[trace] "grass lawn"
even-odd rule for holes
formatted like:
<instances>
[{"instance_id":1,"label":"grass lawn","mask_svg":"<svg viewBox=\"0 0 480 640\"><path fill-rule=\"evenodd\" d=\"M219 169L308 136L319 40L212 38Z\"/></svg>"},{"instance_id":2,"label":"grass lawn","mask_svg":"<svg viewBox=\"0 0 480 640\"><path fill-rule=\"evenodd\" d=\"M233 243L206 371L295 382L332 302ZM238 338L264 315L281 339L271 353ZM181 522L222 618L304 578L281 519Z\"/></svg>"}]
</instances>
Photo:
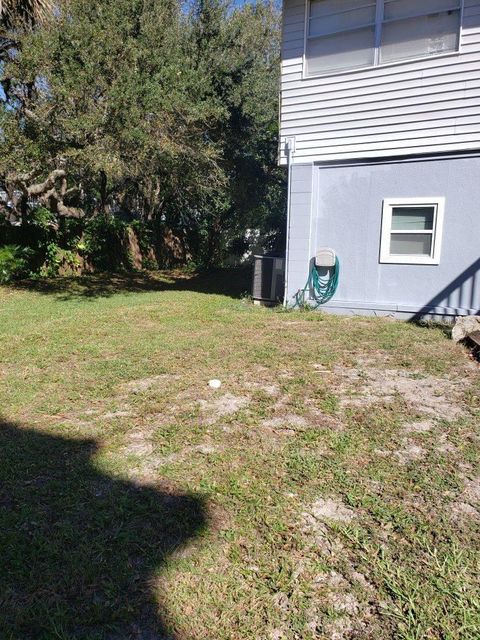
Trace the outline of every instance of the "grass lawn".
<instances>
[{"instance_id":1,"label":"grass lawn","mask_svg":"<svg viewBox=\"0 0 480 640\"><path fill-rule=\"evenodd\" d=\"M227 272L210 278L163 274L61 280L0 289L0 632L1 640L134 639L221 640L476 639L480 637L479 551L480 501L479 465L480 369L463 347L454 345L440 326L427 328L385 319L332 317L310 312L286 312L255 307L238 295L249 286ZM211 377L223 381L218 391L207 386Z\"/></svg>"}]
</instances>

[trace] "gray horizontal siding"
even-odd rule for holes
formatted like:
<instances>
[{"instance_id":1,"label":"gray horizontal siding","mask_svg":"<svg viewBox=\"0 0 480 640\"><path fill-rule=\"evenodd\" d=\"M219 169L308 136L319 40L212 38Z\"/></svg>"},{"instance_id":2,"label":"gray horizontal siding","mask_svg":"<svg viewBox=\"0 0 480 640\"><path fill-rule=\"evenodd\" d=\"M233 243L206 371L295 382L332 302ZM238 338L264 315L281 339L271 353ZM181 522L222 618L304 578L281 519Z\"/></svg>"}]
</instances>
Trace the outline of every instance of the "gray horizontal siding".
<instances>
[{"instance_id":1,"label":"gray horizontal siding","mask_svg":"<svg viewBox=\"0 0 480 640\"><path fill-rule=\"evenodd\" d=\"M448 152L480 148L480 0L465 0L460 53L451 55L315 78L303 78L303 61L305 14L305 0L284 0L283 22L280 162L286 161L283 151L286 137L294 136L296 140L295 162L306 162L326 160L381 157L392 153L396 155L422 153Z\"/></svg>"}]
</instances>

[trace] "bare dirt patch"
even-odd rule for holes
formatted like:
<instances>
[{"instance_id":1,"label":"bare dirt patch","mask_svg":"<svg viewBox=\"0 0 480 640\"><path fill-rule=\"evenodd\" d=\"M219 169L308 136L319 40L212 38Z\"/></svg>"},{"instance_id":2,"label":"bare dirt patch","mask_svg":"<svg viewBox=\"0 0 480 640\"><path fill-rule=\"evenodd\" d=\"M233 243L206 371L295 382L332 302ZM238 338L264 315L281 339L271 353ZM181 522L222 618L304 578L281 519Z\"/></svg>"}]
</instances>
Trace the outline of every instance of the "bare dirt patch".
<instances>
[{"instance_id":1,"label":"bare dirt patch","mask_svg":"<svg viewBox=\"0 0 480 640\"><path fill-rule=\"evenodd\" d=\"M328 616L313 609L307 612L310 621L308 625L315 636L331 640L345 640L356 637L367 637L366 633L369 629L368 637L377 637L375 634L377 625L374 616L374 612L367 600L361 602L354 591L353 584L358 585L356 590L366 594L370 592L370 587L367 582L367 591L362 590L360 582L356 579L352 579L334 570L318 574L313 587L319 592L317 597L322 609L328 611Z\"/></svg>"},{"instance_id":2,"label":"bare dirt patch","mask_svg":"<svg viewBox=\"0 0 480 640\"><path fill-rule=\"evenodd\" d=\"M406 424L403 430L407 433L426 433L431 431L434 427L434 423L430 420L423 421L418 421Z\"/></svg>"},{"instance_id":3,"label":"bare dirt patch","mask_svg":"<svg viewBox=\"0 0 480 640\"><path fill-rule=\"evenodd\" d=\"M67 423L86 431L90 434L93 435L101 431L101 427L97 423L97 419L100 411L96 409L84 409L84 410L65 412L49 416L54 423Z\"/></svg>"},{"instance_id":4,"label":"bare dirt patch","mask_svg":"<svg viewBox=\"0 0 480 640\"><path fill-rule=\"evenodd\" d=\"M316 585L327 590L327 597L328 603L335 611L345 613L349 615L354 615L358 613L360 606L358 601L354 594L350 593L350 584L343 575L335 571L331 571L319 575L316 580Z\"/></svg>"},{"instance_id":5,"label":"bare dirt patch","mask_svg":"<svg viewBox=\"0 0 480 640\"><path fill-rule=\"evenodd\" d=\"M138 429L128 432L127 436L126 443L123 449L124 454L129 455L148 456L152 454L154 450L154 446L151 440L152 432L148 427L144 429Z\"/></svg>"},{"instance_id":6,"label":"bare dirt patch","mask_svg":"<svg viewBox=\"0 0 480 640\"><path fill-rule=\"evenodd\" d=\"M442 377L424 376L416 371L406 371L394 369L375 369L367 360L361 367L351 368L335 367L333 372L340 381L339 390L344 397L340 401L341 406L345 407L360 406L367 406L380 401L385 402L391 402L399 395L418 412L450 420L454 420L463 414L460 395L464 388L464 382Z\"/></svg>"},{"instance_id":7,"label":"bare dirt patch","mask_svg":"<svg viewBox=\"0 0 480 640\"><path fill-rule=\"evenodd\" d=\"M249 381L245 383L245 388L252 391L258 391L270 397L277 397L280 393L280 387L276 384L271 384L260 382Z\"/></svg>"},{"instance_id":8,"label":"bare dirt patch","mask_svg":"<svg viewBox=\"0 0 480 640\"><path fill-rule=\"evenodd\" d=\"M322 521L351 522L355 516L355 512L340 501L329 498L325 499L321 498L311 505L308 513L316 519Z\"/></svg>"},{"instance_id":9,"label":"bare dirt patch","mask_svg":"<svg viewBox=\"0 0 480 640\"><path fill-rule=\"evenodd\" d=\"M310 514L303 514L302 531L307 537L311 539L315 546L316 551L320 553L324 556L333 558L341 556L344 552L345 548L341 541L335 536L325 523L319 521Z\"/></svg>"},{"instance_id":10,"label":"bare dirt patch","mask_svg":"<svg viewBox=\"0 0 480 640\"><path fill-rule=\"evenodd\" d=\"M297 432L293 429L284 427L277 428L267 427L263 426L263 430L267 444L274 446L287 438L295 436Z\"/></svg>"},{"instance_id":11,"label":"bare dirt patch","mask_svg":"<svg viewBox=\"0 0 480 640\"><path fill-rule=\"evenodd\" d=\"M402 444L402 448L398 450L394 454L400 464L404 465L420 460L425 457L427 452L424 448L413 442L408 440L404 440Z\"/></svg>"},{"instance_id":12,"label":"bare dirt patch","mask_svg":"<svg viewBox=\"0 0 480 640\"><path fill-rule=\"evenodd\" d=\"M387 458L393 458L401 465L406 465L413 462L421 460L427 455L427 450L413 441L407 438L402 441L402 446L398 449L375 449L374 452L377 456Z\"/></svg>"},{"instance_id":13,"label":"bare dirt patch","mask_svg":"<svg viewBox=\"0 0 480 640\"><path fill-rule=\"evenodd\" d=\"M126 410L117 410L119 411L108 412L102 415L102 418L106 419L110 419L125 418L132 417L135 415L132 411Z\"/></svg>"},{"instance_id":14,"label":"bare dirt patch","mask_svg":"<svg viewBox=\"0 0 480 640\"><path fill-rule=\"evenodd\" d=\"M205 414L209 414L208 419L211 422L215 422L218 417L230 416L247 407L250 403L250 399L245 396L236 396L230 393L228 393L210 400L199 400L200 410Z\"/></svg>"},{"instance_id":15,"label":"bare dirt patch","mask_svg":"<svg viewBox=\"0 0 480 640\"><path fill-rule=\"evenodd\" d=\"M307 420L303 416L292 414L288 414L283 416L279 416L269 419L263 421L262 424L263 427L274 429L282 429L291 427L294 428L303 428L307 426Z\"/></svg>"},{"instance_id":16,"label":"bare dirt patch","mask_svg":"<svg viewBox=\"0 0 480 640\"><path fill-rule=\"evenodd\" d=\"M139 462L132 470L133 477L139 477L150 480L160 468L166 465L186 461L195 456L211 456L223 448L215 445L208 440L201 444L186 446L178 451L162 456L155 453L155 445L153 441L153 436L157 425L150 424L141 429L134 430L127 433L125 444L121 451L122 455L132 455L139 458Z\"/></svg>"},{"instance_id":17,"label":"bare dirt patch","mask_svg":"<svg viewBox=\"0 0 480 640\"><path fill-rule=\"evenodd\" d=\"M307 627L315 638L342 639L357 637L351 634L367 628L372 616L371 607L366 603L361 603L355 592L364 593L363 583L353 576L359 575L352 571L347 576L333 569L310 577L311 587L315 595L312 605L305 611L307 618ZM289 595L283 592L277 592L273 598L274 605L280 612L285 621L288 620L289 609L292 605ZM273 630L268 637L272 640L285 640L291 636L287 627L283 626ZM300 559L299 566L293 575L296 581L303 574L304 562ZM371 587L362 575L363 581L367 586L365 594L370 593Z\"/></svg>"},{"instance_id":18,"label":"bare dirt patch","mask_svg":"<svg viewBox=\"0 0 480 640\"><path fill-rule=\"evenodd\" d=\"M480 506L480 476L471 480L468 480L466 483L463 495L466 500L472 504L476 506Z\"/></svg>"},{"instance_id":19,"label":"bare dirt patch","mask_svg":"<svg viewBox=\"0 0 480 640\"><path fill-rule=\"evenodd\" d=\"M480 520L480 476L466 481L463 491L451 507L451 513L453 517L467 518L471 519Z\"/></svg>"},{"instance_id":20,"label":"bare dirt patch","mask_svg":"<svg viewBox=\"0 0 480 640\"><path fill-rule=\"evenodd\" d=\"M320 410L314 409L310 409L308 420L309 424L312 426L323 429L327 429L331 431L339 432L345 430L345 424L341 421L339 417L327 414Z\"/></svg>"},{"instance_id":21,"label":"bare dirt patch","mask_svg":"<svg viewBox=\"0 0 480 640\"><path fill-rule=\"evenodd\" d=\"M121 390L126 392L135 394L144 392L155 386L163 386L170 381L175 377L168 374L162 374L154 376L141 379L133 380L120 386Z\"/></svg>"},{"instance_id":22,"label":"bare dirt patch","mask_svg":"<svg viewBox=\"0 0 480 640\"><path fill-rule=\"evenodd\" d=\"M283 416L277 416L261 421L258 429L251 430L265 442L262 446L273 448L281 446L285 439L293 437L299 432L303 431L307 425L307 420L302 416L294 414L287 414Z\"/></svg>"},{"instance_id":23,"label":"bare dirt patch","mask_svg":"<svg viewBox=\"0 0 480 640\"><path fill-rule=\"evenodd\" d=\"M451 514L454 519L458 518L463 520L463 518L476 520L480 521L480 512L476 508L469 504L464 502L455 502L452 506L451 510Z\"/></svg>"},{"instance_id":24,"label":"bare dirt patch","mask_svg":"<svg viewBox=\"0 0 480 640\"><path fill-rule=\"evenodd\" d=\"M437 445L436 446L436 451L442 454L447 455L453 455L459 452L457 449L451 442L449 442L447 434L443 433L445 434L441 434Z\"/></svg>"},{"instance_id":25,"label":"bare dirt patch","mask_svg":"<svg viewBox=\"0 0 480 640\"><path fill-rule=\"evenodd\" d=\"M328 638L328 640L344 640L348 638L352 637L353 627L353 623L349 617L341 617L334 620L327 622L323 627L324 634L323 638Z\"/></svg>"}]
</instances>

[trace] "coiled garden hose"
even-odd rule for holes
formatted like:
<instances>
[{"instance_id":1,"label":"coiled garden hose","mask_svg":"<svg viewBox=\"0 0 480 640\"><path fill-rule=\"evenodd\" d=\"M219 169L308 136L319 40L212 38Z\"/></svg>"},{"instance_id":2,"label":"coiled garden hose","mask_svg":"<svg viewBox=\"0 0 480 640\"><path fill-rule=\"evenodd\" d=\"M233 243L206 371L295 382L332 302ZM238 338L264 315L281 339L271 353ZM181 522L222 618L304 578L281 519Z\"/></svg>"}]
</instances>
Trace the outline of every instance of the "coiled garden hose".
<instances>
[{"instance_id":1,"label":"coiled garden hose","mask_svg":"<svg viewBox=\"0 0 480 640\"><path fill-rule=\"evenodd\" d=\"M306 284L304 288L299 290L295 295L295 302L293 308L309 305L316 309L331 300L335 294L338 288L340 271L340 263L338 257L336 257L334 266L329 271L328 275L322 276L319 275L318 268L314 265L311 270ZM313 300L313 305L308 301L311 299Z\"/></svg>"}]
</instances>

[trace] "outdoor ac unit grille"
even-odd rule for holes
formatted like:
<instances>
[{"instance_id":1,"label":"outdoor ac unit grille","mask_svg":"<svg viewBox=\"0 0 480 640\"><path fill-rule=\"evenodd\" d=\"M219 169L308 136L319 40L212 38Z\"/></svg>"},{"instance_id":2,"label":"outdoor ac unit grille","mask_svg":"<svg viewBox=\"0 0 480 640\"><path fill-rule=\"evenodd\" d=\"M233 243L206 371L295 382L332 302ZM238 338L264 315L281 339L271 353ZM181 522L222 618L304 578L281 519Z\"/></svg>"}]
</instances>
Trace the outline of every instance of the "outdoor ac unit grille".
<instances>
[{"instance_id":1,"label":"outdoor ac unit grille","mask_svg":"<svg viewBox=\"0 0 480 640\"><path fill-rule=\"evenodd\" d=\"M267 256L254 256L253 293L254 300L269 302L277 302L283 298L284 288L284 259Z\"/></svg>"},{"instance_id":2,"label":"outdoor ac unit grille","mask_svg":"<svg viewBox=\"0 0 480 640\"><path fill-rule=\"evenodd\" d=\"M275 291L275 300L280 302L281 301L283 302L285 287L285 277L284 264L282 260L282 267L281 272L278 272L276 276Z\"/></svg>"}]
</instances>

